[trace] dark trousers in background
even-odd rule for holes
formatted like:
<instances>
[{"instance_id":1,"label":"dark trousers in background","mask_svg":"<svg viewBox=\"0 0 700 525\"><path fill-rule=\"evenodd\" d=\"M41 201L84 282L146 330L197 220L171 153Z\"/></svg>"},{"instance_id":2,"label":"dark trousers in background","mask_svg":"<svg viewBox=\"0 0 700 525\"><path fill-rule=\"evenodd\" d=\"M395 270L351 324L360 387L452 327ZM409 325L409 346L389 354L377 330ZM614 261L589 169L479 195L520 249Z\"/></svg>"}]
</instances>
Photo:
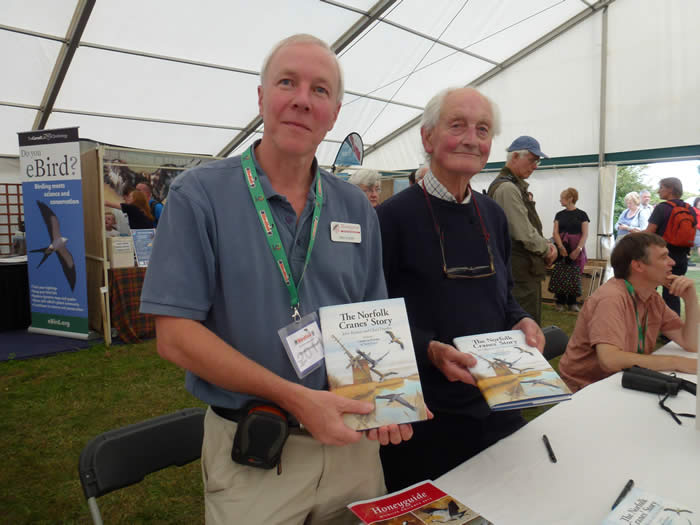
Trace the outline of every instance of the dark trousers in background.
<instances>
[{"instance_id":1,"label":"dark trousers in background","mask_svg":"<svg viewBox=\"0 0 700 525\"><path fill-rule=\"evenodd\" d=\"M518 429L526 423L519 410L514 411L492 412L484 419L477 419L469 416L434 412L434 419L413 424L413 438L398 445L381 446L380 452L387 491L393 492L427 479L434 480Z\"/></svg>"},{"instance_id":2,"label":"dark trousers in background","mask_svg":"<svg viewBox=\"0 0 700 525\"><path fill-rule=\"evenodd\" d=\"M556 302L557 304L564 305L571 305L576 304L577 295L559 294L555 294Z\"/></svg>"},{"instance_id":3,"label":"dark trousers in background","mask_svg":"<svg viewBox=\"0 0 700 525\"><path fill-rule=\"evenodd\" d=\"M669 256L676 262L672 269L672 274L682 276L686 274L688 266L688 249L683 249L679 250L669 245ZM668 306L679 315L681 311L681 302L680 297L670 294L666 287L662 287L662 297Z\"/></svg>"}]
</instances>

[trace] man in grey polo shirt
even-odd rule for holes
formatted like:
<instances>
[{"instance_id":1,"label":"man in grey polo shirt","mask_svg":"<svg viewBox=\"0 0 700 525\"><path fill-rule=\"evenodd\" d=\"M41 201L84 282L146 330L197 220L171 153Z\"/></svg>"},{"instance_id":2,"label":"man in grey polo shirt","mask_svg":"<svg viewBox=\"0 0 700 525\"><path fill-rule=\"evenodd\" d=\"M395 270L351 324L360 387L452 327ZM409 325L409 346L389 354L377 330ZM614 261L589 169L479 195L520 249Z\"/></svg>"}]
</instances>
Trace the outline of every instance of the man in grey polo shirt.
<instances>
[{"instance_id":1,"label":"man in grey polo shirt","mask_svg":"<svg viewBox=\"0 0 700 525\"><path fill-rule=\"evenodd\" d=\"M360 190L317 169L315 150L337 119L343 92L341 71L337 59L325 43L308 35L296 35L279 43L263 63L257 103L265 125L263 137L241 156L210 163L183 173L172 185L159 227L143 289L141 311L156 315L158 354L187 370L186 387L197 397L212 406L207 412L202 457L206 523L357 523L345 506L352 501L380 496L385 491L377 443L398 443L412 436L411 425L393 425L370 431L365 436L346 427L341 417L344 412L369 413L373 405L328 393L324 364L300 379L277 333L279 329L293 325L293 318L308 316L322 306L386 298L381 261L381 243L376 215ZM277 469L265 470L232 462L232 442L245 406L252 398L274 404L291 417L291 430ZM361 230L353 242L335 242L331 234L331 222L351 223Z\"/></svg>"}]
</instances>

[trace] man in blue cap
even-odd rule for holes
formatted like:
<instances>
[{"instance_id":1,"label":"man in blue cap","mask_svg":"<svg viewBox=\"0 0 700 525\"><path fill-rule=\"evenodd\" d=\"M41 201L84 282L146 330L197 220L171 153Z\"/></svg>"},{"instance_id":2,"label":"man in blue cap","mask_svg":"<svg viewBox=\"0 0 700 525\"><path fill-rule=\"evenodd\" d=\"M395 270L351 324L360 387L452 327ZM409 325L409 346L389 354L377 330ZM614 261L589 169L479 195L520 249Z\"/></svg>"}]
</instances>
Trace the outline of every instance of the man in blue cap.
<instances>
[{"instance_id":1,"label":"man in blue cap","mask_svg":"<svg viewBox=\"0 0 700 525\"><path fill-rule=\"evenodd\" d=\"M556 247L543 236L542 223L536 211L535 204L528 196L528 184L525 180L535 171L542 158L548 158L541 150L539 142L531 136L519 136L507 149L507 162L489 188L488 193L503 209L507 217L512 244L511 265L514 284L512 292L518 303L541 325L541 282L546 277L545 268L556 259L557 253Z\"/></svg>"}]
</instances>

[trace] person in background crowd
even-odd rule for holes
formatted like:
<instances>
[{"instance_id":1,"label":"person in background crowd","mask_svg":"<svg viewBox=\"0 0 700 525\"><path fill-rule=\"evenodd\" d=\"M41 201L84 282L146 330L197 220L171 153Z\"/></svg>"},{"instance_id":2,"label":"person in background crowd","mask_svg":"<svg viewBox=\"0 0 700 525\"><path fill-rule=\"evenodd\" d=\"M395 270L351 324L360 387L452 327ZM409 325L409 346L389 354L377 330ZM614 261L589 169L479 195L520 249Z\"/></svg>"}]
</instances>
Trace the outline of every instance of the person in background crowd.
<instances>
[{"instance_id":1,"label":"person in background crowd","mask_svg":"<svg viewBox=\"0 0 700 525\"><path fill-rule=\"evenodd\" d=\"M683 187L680 179L673 177L660 179L658 193L660 198L665 201L655 206L645 231L657 234L664 237L674 206L688 206L681 198L683 193ZM679 246L667 241L668 253L675 263L672 269L672 274L681 276L686 274L688 265L689 246ZM662 293L664 300L671 309L680 315L680 298L676 295L669 292L668 288L664 287ZM697 219L694 208L690 207L691 214L695 219L695 226L697 226Z\"/></svg>"},{"instance_id":2,"label":"person in background crowd","mask_svg":"<svg viewBox=\"0 0 700 525\"><path fill-rule=\"evenodd\" d=\"M549 290L555 294L556 300L555 308L560 312L566 308L575 312L579 312L579 307L576 303L576 299L581 293L581 275L587 260L585 248L590 220L585 211L579 209L575 206L578 199L578 191L573 188L567 188L560 194L560 204L566 208L555 215L553 230L553 236L559 255L550 279Z\"/></svg>"},{"instance_id":3,"label":"person in background crowd","mask_svg":"<svg viewBox=\"0 0 700 525\"><path fill-rule=\"evenodd\" d=\"M409 174L409 186L415 184L420 183L430 167L424 164Z\"/></svg>"},{"instance_id":4,"label":"person in background crowd","mask_svg":"<svg viewBox=\"0 0 700 525\"><path fill-rule=\"evenodd\" d=\"M379 203L382 189L381 184L381 176L379 172L371 169L361 169L356 171L349 177L348 182L360 188L366 195L372 207L376 207Z\"/></svg>"},{"instance_id":5,"label":"person in background crowd","mask_svg":"<svg viewBox=\"0 0 700 525\"><path fill-rule=\"evenodd\" d=\"M624 196L624 203L626 208L620 215L615 225L615 229L617 232L617 241L628 233L642 231L646 229L647 223L643 217L640 208L640 195L636 192L631 192Z\"/></svg>"},{"instance_id":6,"label":"person in background crowd","mask_svg":"<svg viewBox=\"0 0 700 525\"><path fill-rule=\"evenodd\" d=\"M541 221L537 213L534 202L528 196L528 184L525 180L530 177L540 163L541 158L548 158L540 149L540 143L530 136L519 136L507 149L508 153L506 165L489 187L487 194L499 204L507 216L512 245L512 255L511 266L514 283L513 294L518 303L540 324L541 320L541 283L546 277L545 267L553 263L557 256L557 248L543 236Z\"/></svg>"},{"instance_id":7,"label":"person in background crowd","mask_svg":"<svg viewBox=\"0 0 700 525\"><path fill-rule=\"evenodd\" d=\"M697 250L698 257L700 257L700 220L698 219L696 227L696 234L694 244L694 246ZM700 197L695 197L693 204L696 213L696 217L700 218ZM689 261L689 265L695 265Z\"/></svg>"},{"instance_id":8,"label":"person in background crowd","mask_svg":"<svg viewBox=\"0 0 700 525\"><path fill-rule=\"evenodd\" d=\"M136 189L144 193L147 199L149 207L154 218L154 226L157 227L158 222L162 213L163 208L163 204L154 198L151 185L147 183L143 182L136 184Z\"/></svg>"},{"instance_id":9,"label":"person in background crowd","mask_svg":"<svg viewBox=\"0 0 700 525\"><path fill-rule=\"evenodd\" d=\"M651 195L650 191L645 189L640 192L639 193L641 203L640 204L640 212L645 224L645 229L648 222L648 220L654 208L654 206L650 204Z\"/></svg>"},{"instance_id":10,"label":"person in background crowd","mask_svg":"<svg viewBox=\"0 0 700 525\"><path fill-rule=\"evenodd\" d=\"M111 237L121 235L117 227L117 223L116 218L113 212L109 210L105 210L104 214L105 216L105 228L106 236Z\"/></svg>"},{"instance_id":11,"label":"person in background crowd","mask_svg":"<svg viewBox=\"0 0 700 525\"><path fill-rule=\"evenodd\" d=\"M377 208L382 235L384 270L389 296L405 299L425 401L435 415L433 420L414 424L414 438L397 446L382 447L381 453L388 490L394 491L422 480L436 478L522 426L524 422L519 411L491 412L467 368L476 364L476 358L453 347L454 337L507 330L523 330L530 345L543 350L545 335L514 299L509 268L511 250L506 217L502 209L486 196L471 190L470 179L482 170L488 159L493 138L499 128L497 113L489 99L471 87L442 90L427 103L421 127L422 142L429 161L429 169L422 182L394 195Z\"/></svg>"},{"instance_id":12,"label":"person in background crowd","mask_svg":"<svg viewBox=\"0 0 700 525\"><path fill-rule=\"evenodd\" d=\"M626 368L636 365L654 370L696 373L697 359L682 356L650 355L655 349L657 337L660 332L689 352L698 352L698 325L700 317L697 295L693 281L685 277L673 275L671 271L674 264L664 240L656 234L637 232L624 236L615 246L611 255L611 263L615 276L597 289L586 301L577 319L573 334L559 363L559 373L573 392ZM682 298L685 304L685 323L665 303L655 290L661 285L676 297Z\"/></svg>"},{"instance_id":13,"label":"person in background crowd","mask_svg":"<svg viewBox=\"0 0 700 525\"><path fill-rule=\"evenodd\" d=\"M158 229L141 297L141 312L155 314L158 353L187 371L186 387L209 407L205 416L202 462L206 524L354 524L358 521L345 505L357 500L377 497L385 493L378 444L398 443L411 437L412 425L391 425L360 433L343 424L342 413L370 413L373 403L348 399L329 392L324 363L300 379L277 332L284 327L296 335L309 326L310 316L323 306L384 299L387 294L381 270L381 241L377 217L367 199L344 181L320 170L315 155L319 144L334 124L341 108L343 85L339 61L326 43L310 35L295 35L279 42L262 63L257 106L264 122L263 136L242 154L190 169L173 181ZM234 435L247 439L241 417L248 419L250 403L259 402L288 421L290 433L277 468L266 470L231 460ZM336 242L329 235L333 221L353 224L362 232L356 243Z\"/></svg>"},{"instance_id":14,"label":"person in background crowd","mask_svg":"<svg viewBox=\"0 0 700 525\"><path fill-rule=\"evenodd\" d=\"M138 190L131 189L126 191L124 198L125 202L119 203L105 201L105 205L112 208L119 209L127 215L129 223L130 229L149 229L154 227L153 218L148 202L144 193Z\"/></svg>"}]
</instances>

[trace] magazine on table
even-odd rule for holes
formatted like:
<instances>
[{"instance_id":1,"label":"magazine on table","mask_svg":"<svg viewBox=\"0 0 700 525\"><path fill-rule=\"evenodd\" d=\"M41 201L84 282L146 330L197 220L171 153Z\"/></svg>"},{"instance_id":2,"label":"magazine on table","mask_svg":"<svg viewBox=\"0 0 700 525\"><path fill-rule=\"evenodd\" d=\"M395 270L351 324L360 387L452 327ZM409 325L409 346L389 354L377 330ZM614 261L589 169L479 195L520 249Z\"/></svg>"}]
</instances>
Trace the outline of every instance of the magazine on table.
<instances>
[{"instance_id":1,"label":"magazine on table","mask_svg":"<svg viewBox=\"0 0 700 525\"><path fill-rule=\"evenodd\" d=\"M376 408L369 414L344 414L345 424L356 430L365 430L393 423L408 423L427 419L427 410L423 396L405 305L403 298L390 299L323 307L319 310L329 388L334 393L353 399L371 402Z\"/></svg>"},{"instance_id":2,"label":"magazine on table","mask_svg":"<svg viewBox=\"0 0 700 525\"><path fill-rule=\"evenodd\" d=\"M524 332L518 330L511 330L454 338L454 344L460 351L471 354L477 359L477 364L469 369L483 396L493 411L518 409L533 406L552 404L570 399L571 393L564 382L537 349L526 344Z\"/></svg>"},{"instance_id":3,"label":"magazine on table","mask_svg":"<svg viewBox=\"0 0 700 525\"><path fill-rule=\"evenodd\" d=\"M438 488L429 481L423 481L399 491L377 498L355 502L347 507L367 525L413 525L447 523L454 525L494 525L478 513Z\"/></svg>"},{"instance_id":4,"label":"magazine on table","mask_svg":"<svg viewBox=\"0 0 700 525\"><path fill-rule=\"evenodd\" d=\"M700 525L700 518L697 513L697 509L686 505L679 504L641 489L634 487L615 507L606 517L602 525L632 524L639 525Z\"/></svg>"}]
</instances>

